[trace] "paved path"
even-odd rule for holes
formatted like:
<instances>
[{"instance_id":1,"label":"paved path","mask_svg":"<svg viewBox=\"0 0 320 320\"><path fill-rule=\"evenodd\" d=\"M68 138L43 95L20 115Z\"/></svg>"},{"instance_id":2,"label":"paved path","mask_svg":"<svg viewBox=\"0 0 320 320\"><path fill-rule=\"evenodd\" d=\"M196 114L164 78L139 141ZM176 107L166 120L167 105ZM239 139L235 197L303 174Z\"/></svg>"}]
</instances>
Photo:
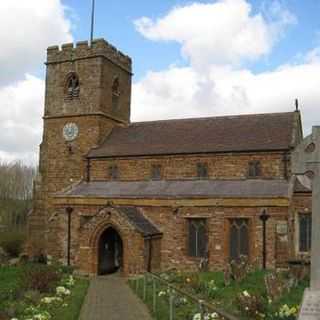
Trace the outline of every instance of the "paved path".
<instances>
[{"instance_id":1,"label":"paved path","mask_svg":"<svg viewBox=\"0 0 320 320\"><path fill-rule=\"evenodd\" d=\"M127 285L124 279L116 275L111 275L111 276L92 278L90 285L84 304L82 308L79 320L152 320L152 319L146 307Z\"/></svg>"}]
</instances>

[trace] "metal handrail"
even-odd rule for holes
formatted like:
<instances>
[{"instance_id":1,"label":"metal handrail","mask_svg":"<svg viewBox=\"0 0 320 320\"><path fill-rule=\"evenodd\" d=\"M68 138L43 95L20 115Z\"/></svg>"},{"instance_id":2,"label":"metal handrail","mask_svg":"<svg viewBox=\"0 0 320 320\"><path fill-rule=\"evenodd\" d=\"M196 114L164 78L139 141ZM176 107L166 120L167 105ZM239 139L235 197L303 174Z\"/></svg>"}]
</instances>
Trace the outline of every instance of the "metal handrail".
<instances>
[{"instance_id":1,"label":"metal handrail","mask_svg":"<svg viewBox=\"0 0 320 320\"><path fill-rule=\"evenodd\" d=\"M145 274L149 275L159 281L164 283L167 286L173 290L187 297L194 302L216 313L221 316L227 320L239 320L238 318L231 314L220 309L209 303L208 302L198 298L183 290L175 286L168 281L151 272L146 272Z\"/></svg>"}]
</instances>

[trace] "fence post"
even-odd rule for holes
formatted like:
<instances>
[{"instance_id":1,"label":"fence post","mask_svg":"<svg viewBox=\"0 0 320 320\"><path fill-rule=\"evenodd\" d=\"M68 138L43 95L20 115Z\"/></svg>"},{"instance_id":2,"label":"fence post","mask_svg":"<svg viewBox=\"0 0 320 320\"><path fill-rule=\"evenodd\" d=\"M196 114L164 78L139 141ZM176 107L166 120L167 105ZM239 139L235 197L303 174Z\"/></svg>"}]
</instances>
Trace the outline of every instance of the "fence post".
<instances>
[{"instance_id":1,"label":"fence post","mask_svg":"<svg viewBox=\"0 0 320 320\"><path fill-rule=\"evenodd\" d=\"M136 290L138 297L139 295L139 282L140 280L138 276L136 279Z\"/></svg>"},{"instance_id":2,"label":"fence post","mask_svg":"<svg viewBox=\"0 0 320 320\"><path fill-rule=\"evenodd\" d=\"M148 275L144 274L143 283L144 287L143 288L143 299L145 302L146 298L146 291L147 287L146 289L147 283L147 276Z\"/></svg>"},{"instance_id":3,"label":"fence post","mask_svg":"<svg viewBox=\"0 0 320 320\"><path fill-rule=\"evenodd\" d=\"M154 278L152 278L153 280L153 312L156 313L156 283Z\"/></svg>"},{"instance_id":4,"label":"fence post","mask_svg":"<svg viewBox=\"0 0 320 320\"><path fill-rule=\"evenodd\" d=\"M201 315L201 319L203 319L204 315L205 311L204 313L203 303L202 305L202 300L199 300L199 312Z\"/></svg>"},{"instance_id":5,"label":"fence post","mask_svg":"<svg viewBox=\"0 0 320 320\"><path fill-rule=\"evenodd\" d=\"M137 291L138 285L138 280L139 279L135 278L135 289L136 293L138 293L138 289Z\"/></svg>"},{"instance_id":6,"label":"fence post","mask_svg":"<svg viewBox=\"0 0 320 320\"><path fill-rule=\"evenodd\" d=\"M168 319L173 320L174 320L174 298L173 291L172 293L170 287L167 287L170 289L168 289L170 293L169 303L170 307L169 305L170 309L170 318Z\"/></svg>"}]
</instances>

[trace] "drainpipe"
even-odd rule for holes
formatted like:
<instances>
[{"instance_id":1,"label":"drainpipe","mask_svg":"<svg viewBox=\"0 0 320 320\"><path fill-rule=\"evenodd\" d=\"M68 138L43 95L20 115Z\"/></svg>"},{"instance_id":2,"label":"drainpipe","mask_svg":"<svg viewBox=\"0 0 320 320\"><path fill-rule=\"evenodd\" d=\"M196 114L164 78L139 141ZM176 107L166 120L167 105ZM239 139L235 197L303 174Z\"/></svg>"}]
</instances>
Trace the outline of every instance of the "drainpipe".
<instances>
[{"instance_id":1,"label":"drainpipe","mask_svg":"<svg viewBox=\"0 0 320 320\"><path fill-rule=\"evenodd\" d=\"M70 266L71 246L71 215L73 211L73 209L72 207L68 207L66 208L67 216L68 232L67 235L67 265Z\"/></svg>"},{"instance_id":2,"label":"drainpipe","mask_svg":"<svg viewBox=\"0 0 320 320\"><path fill-rule=\"evenodd\" d=\"M286 151L283 155L283 159L282 160L283 162L284 172L283 172L285 180L288 180L289 178L289 171L288 173L289 169L288 171L289 167L288 169L289 156L287 152Z\"/></svg>"},{"instance_id":3,"label":"drainpipe","mask_svg":"<svg viewBox=\"0 0 320 320\"><path fill-rule=\"evenodd\" d=\"M263 227L263 231L262 229L263 235L262 233L263 243L262 253L263 259L263 267L264 271L266 269L267 255L267 251L266 244L267 240L266 235L266 223L267 221L270 217L270 215L268 215L266 209L263 209L262 213L260 216L260 220L262 221Z\"/></svg>"},{"instance_id":4,"label":"drainpipe","mask_svg":"<svg viewBox=\"0 0 320 320\"><path fill-rule=\"evenodd\" d=\"M90 162L90 158L87 159L86 168L86 182L90 182L90 170L91 166Z\"/></svg>"},{"instance_id":5,"label":"drainpipe","mask_svg":"<svg viewBox=\"0 0 320 320\"><path fill-rule=\"evenodd\" d=\"M152 246L153 248L152 241L152 237L150 237L149 242L149 249L148 264L147 271L150 272L151 272L152 264Z\"/></svg>"}]
</instances>

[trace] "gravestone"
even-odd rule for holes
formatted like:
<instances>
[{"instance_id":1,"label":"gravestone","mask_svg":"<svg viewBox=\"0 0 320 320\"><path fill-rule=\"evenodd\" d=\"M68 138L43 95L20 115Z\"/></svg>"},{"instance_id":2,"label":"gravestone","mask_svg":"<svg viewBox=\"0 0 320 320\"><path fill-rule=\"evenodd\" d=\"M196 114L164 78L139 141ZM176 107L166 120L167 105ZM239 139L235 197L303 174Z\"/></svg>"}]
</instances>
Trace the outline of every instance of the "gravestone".
<instances>
[{"instance_id":1,"label":"gravestone","mask_svg":"<svg viewBox=\"0 0 320 320\"><path fill-rule=\"evenodd\" d=\"M282 296L284 291L287 289L286 286L286 284L281 277L280 274L273 273L269 273L264 278L268 296L269 297L273 300L276 300Z\"/></svg>"},{"instance_id":2,"label":"gravestone","mask_svg":"<svg viewBox=\"0 0 320 320\"><path fill-rule=\"evenodd\" d=\"M311 259L311 271L310 288L305 291L299 316L299 320L320 320L320 235L320 127L313 127L312 134L307 137L297 146L292 155L292 172L297 175L298 179L305 185L305 178L302 176L308 176L312 182L312 236Z\"/></svg>"}]
</instances>

